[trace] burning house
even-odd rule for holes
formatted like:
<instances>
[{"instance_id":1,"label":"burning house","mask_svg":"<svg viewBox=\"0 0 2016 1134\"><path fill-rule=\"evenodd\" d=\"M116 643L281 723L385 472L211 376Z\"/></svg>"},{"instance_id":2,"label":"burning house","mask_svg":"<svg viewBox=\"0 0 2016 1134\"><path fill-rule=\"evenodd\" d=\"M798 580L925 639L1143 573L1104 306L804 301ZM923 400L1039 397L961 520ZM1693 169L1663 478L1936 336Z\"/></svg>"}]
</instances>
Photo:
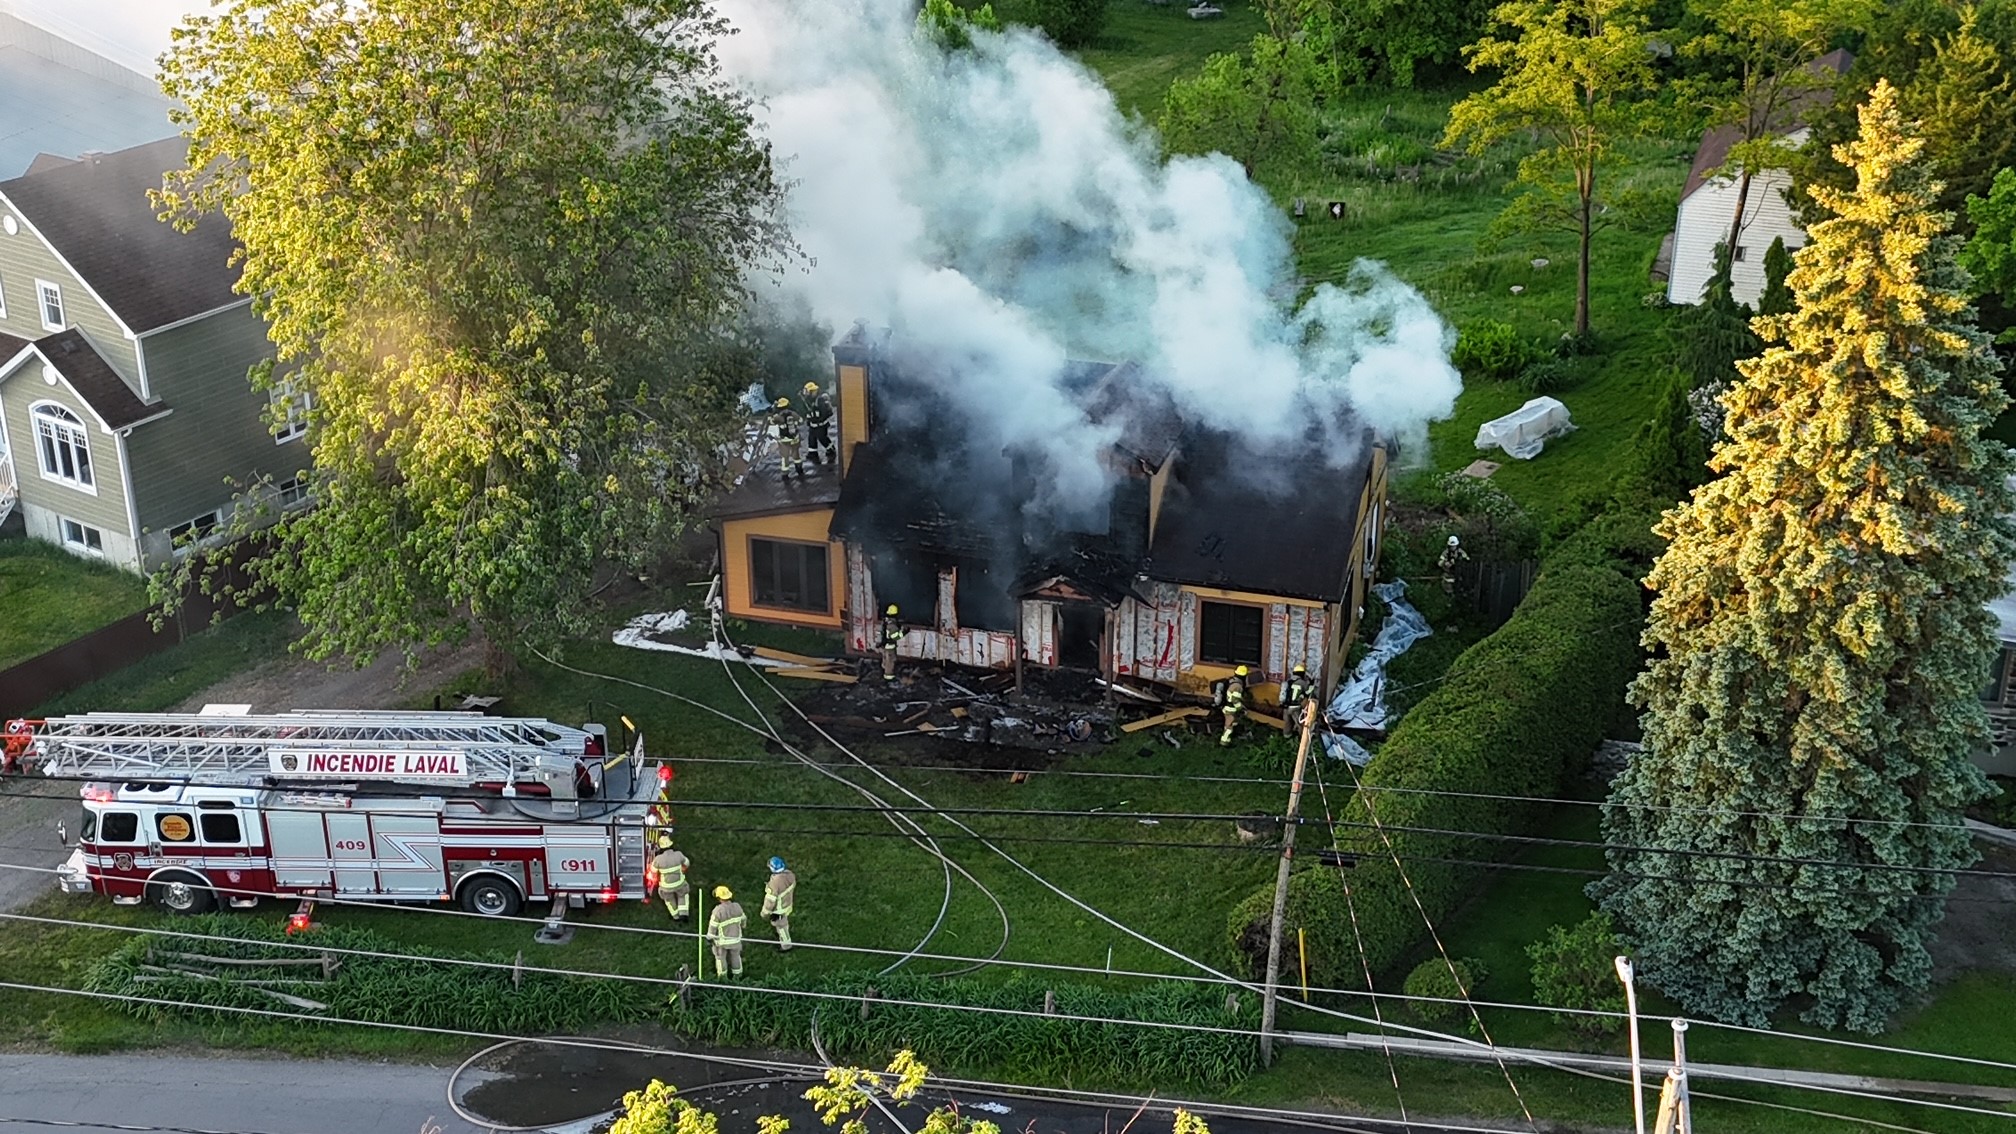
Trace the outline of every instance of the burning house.
<instances>
[{"instance_id":1,"label":"burning house","mask_svg":"<svg viewBox=\"0 0 2016 1134\"><path fill-rule=\"evenodd\" d=\"M1337 430L1313 430L1303 452L1290 445L1256 452L1236 437L1184 417L1134 363L1068 363L1056 382L1104 444L1097 461L1106 485L1095 506L1057 504L1044 489L1055 474L1043 452L1010 445L991 452L943 376L958 363L858 329L834 346L838 462L799 477L780 477L774 458L760 462L715 509L725 613L734 618L840 631L850 654L876 651L881 612L895 604L905 627L899 657L962 666L1008 670L1021 665L1082 670L1198 696L1244 663L1263 703L1298 662L1332 689L1343 672L1378 556L1387 471L1387 446L1363 429L1345 467L1319 449Z\"/></svg>"}]
</instances>

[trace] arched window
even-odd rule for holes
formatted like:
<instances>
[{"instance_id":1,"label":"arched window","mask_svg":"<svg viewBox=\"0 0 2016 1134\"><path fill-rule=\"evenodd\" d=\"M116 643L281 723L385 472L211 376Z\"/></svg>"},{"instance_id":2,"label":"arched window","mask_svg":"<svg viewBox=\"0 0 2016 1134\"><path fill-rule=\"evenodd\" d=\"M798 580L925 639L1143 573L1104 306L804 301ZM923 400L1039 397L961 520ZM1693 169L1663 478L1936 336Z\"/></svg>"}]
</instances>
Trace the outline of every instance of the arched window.
<instances>
[{"instance_id":1,"label":"arched window","mask_svg":"<svg viewBox=\"0 0 2016 1134\"><path fill-rule=\"evenodd\" d=\"M95 492L87 429L81 419L60 404L44 402L31 406L31 418L34 422L41 470L44 477Z\"/></svg>"}]
</instances>

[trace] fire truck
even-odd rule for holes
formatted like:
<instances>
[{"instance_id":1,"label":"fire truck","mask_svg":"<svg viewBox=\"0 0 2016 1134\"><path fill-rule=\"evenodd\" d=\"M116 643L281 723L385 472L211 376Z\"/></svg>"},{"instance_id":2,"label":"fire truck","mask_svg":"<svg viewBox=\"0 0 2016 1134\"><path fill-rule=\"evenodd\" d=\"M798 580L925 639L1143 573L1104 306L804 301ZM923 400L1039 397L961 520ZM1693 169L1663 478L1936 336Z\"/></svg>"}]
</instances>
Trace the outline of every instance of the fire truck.
<instances>
[{"instance_id":1,"label":"fire truck","mask_svg":"<svg viewBox=\"0 0 2016 1134\"><path fill-rule=\"evenodd\" d=\"M117 904L155 903L178 914L253 907L260 897L454 902L470 912L507 917L532 900L570 906L647 897L648 843L657 828L670 825L668 764L644 764L642 737L628 753L608 755L607 729L460 712L297 711L271 715L244 715L210 708L199 714L90 714L11 724L21 770L82 780L83 813L74 851L58 876L62 891L105 893Z\"/></svg>"}]
</instances>

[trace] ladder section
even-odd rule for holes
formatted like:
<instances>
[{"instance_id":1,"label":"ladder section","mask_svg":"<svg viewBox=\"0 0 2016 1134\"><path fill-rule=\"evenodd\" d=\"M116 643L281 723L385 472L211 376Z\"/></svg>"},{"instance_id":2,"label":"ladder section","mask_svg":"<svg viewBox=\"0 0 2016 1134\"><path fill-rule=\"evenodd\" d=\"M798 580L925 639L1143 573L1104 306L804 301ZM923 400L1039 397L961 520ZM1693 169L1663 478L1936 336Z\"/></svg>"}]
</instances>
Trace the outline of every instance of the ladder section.
<instances>
[{"instance_id":1,"label":"ladder section","mask_svg":"<svg viewBox=\"0 0 2016 1134\"><path fill-rule=\"evenodd\" d=\"M44 774L117 780L162 777L201 782L370 782L531 787L556 799L574 799L594 791L602 736L539 719L485 717L475 713L415 713L352 711L298 711L260 716L95 713L48 719L35 727L35 750ZM585 784L579 771L584 762L593 765Z\"/></svg>"}]
</instances>

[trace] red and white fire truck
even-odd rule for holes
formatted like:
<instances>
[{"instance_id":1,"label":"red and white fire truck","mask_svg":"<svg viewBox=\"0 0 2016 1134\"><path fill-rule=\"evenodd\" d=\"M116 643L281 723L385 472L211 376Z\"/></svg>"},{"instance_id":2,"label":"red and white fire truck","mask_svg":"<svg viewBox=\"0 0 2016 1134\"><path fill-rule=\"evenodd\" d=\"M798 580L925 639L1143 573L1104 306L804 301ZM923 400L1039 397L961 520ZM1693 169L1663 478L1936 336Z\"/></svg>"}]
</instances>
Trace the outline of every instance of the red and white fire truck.
<instances>
[{"instance_id":1,"label":"red and white fire truck","mask_svg":"<svg viewBox=\"0 0 2016 1134\"><path fill-rule=\"evenodd\" d=\"M529 901L604 902L647 897L647 841L669 822L669 765L644 765L641 736L631 752L609 756L606 729L457 712L298 711L272 715L234 715L211 708L200 714L89 714L32 722L22 769L82 780L83 820L59 883L66 892L102 892L121 905L150 900L174 912L200 913L221 903L250 908L260 896L455 902L471 912L509 916Z\"/></svg>"}]
</instances>

